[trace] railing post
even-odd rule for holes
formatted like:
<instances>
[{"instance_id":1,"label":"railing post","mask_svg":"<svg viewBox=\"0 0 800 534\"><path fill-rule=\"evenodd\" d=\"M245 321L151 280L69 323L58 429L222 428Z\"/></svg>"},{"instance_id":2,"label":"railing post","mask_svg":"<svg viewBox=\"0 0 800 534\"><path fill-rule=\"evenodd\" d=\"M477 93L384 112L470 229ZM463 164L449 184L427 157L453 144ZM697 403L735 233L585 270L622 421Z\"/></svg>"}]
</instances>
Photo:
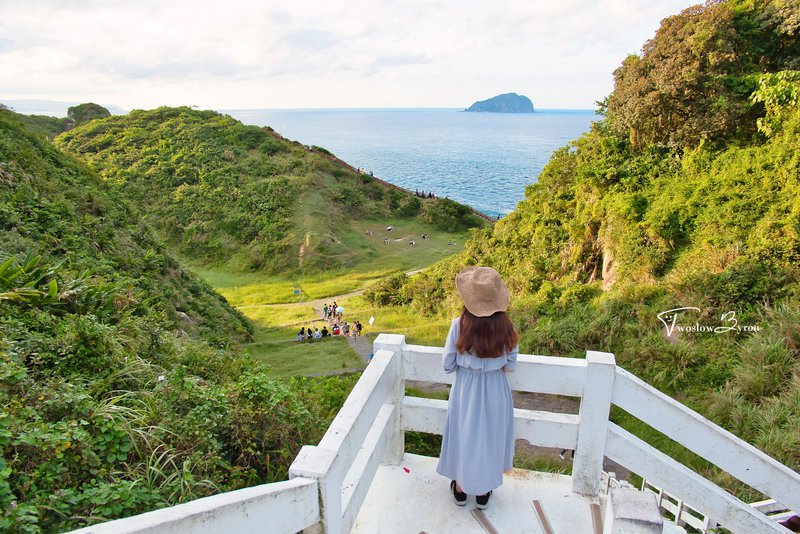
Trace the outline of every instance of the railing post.
<instances>
[{"instance_id":1,"label":"railing post","mask_svg":"<svg viewBox=\"0 0 800 534\"><path fill-rule=\"evenodd\" d=\"M313 446L304 446L290 467L289 478L303 477L317 480L320 494L320 514L321 520L318 525L304 530L304 534L343 534L342 515L343 515L341 489L342 480L340 474L334 472L332 468L336 455L335 451Z\"/></svg>"},{"instance_id":2,"label":"railing post","mask_svg":"<svg viewBox=\"0 0 800 534\"><path fill-rule=\"evenodd\" d=\"M616 367L614 354L587 350L587 368L583 396L581 400L579 416L580 418L577 443L573 463L573 492L585 495L596 496L600 492L602 471L614 379Z\"/></svg>"},{"instance_id":3,"label":"railing post","mask_svg":"<svg viewBox=\"0 0 800 534\"><path fill-rule=\"evenodd\" d=\"M404 432L401 425L402 405L405 389L405 380L403 372L403 356L402 351L405 344L405 335L389 334L381 333L373 342L373 354L380 350L387 350L393 352L395 356L392 360L392 372L396 378L390 392L388 401L397 407L394 413L388 447L385 454L384 461L392 465L399 465L404 452Z\"/></svg>"}]
</instances>

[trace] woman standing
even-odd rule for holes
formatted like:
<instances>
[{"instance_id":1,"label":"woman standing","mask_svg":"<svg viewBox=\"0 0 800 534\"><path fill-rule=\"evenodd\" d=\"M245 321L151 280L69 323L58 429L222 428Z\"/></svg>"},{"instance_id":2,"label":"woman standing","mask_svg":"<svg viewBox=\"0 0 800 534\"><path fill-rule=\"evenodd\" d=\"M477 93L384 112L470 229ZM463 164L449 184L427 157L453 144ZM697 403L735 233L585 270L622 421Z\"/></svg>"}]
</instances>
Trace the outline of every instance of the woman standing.
<instances>
[{"instance_id":1,"label":"woman standing","mask_svg":"<svg viewBox=\"0 0 800 534\"><path fill-rule=\"evenodd\" d=\"M505 312L509 304L509 291L497 271L488 267L473 267L460 272L456 278L456 287L464 303L462 315L453 321L443 352L443 366L446 373L456 372L455 381L450 393L447 418L443 434L443 444L436 472L451 479L450 487L457 505L466 505L467 494L475 495L477 508L486 508L492 491L501 485L503 472L512 468L514 450L513 401L505 372L515 370L518 350L518 334Z\"/></svg>"}]
</instances>

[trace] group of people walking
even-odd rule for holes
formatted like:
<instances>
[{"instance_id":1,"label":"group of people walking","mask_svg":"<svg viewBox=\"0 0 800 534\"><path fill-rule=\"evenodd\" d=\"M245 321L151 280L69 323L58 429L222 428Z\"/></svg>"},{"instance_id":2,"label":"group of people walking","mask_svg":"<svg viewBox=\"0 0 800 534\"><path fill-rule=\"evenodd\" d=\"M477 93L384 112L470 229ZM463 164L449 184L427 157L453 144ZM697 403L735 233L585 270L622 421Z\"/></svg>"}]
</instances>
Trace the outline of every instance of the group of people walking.
<instances>
[{"instance_id":1,"label":"group of people walking","mask_svg":"<svg viewBox=\"0 0 800 534\"><path fill-rule=\"evenodd\" d=\"M314 324L312 332L312 327L307 327L303 326L297 335L297 341L303 341L328 337L335 336L357 337L362 335L363 325L357 320L352 323L342 320L345 309L335 301L329 306L326 302L323 306L323 319L329 323L320 330ZM327 329L330 324L330 330Z\"/></svg>"}]
</instances>

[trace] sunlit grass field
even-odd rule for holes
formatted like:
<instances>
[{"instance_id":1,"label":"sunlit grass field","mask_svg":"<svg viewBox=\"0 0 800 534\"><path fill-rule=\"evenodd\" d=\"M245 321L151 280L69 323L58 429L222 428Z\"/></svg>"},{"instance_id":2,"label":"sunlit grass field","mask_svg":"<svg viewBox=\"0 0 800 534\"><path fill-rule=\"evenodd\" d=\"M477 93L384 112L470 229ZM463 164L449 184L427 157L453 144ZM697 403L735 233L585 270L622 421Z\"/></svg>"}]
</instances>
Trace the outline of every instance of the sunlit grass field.
<instances>
[{"instance_id":1,"label":"sunlit grass field","mask_svg":"<svg viewBox=\"0 0 800 534\"><path fill-rule=\"evenodd\" d=\"M353 221L353 239L364 240L375 250L372 258L352 268L312 274L276 275L232 271L223 267L193 266L193 270L249 318L255 327L254 342L246 345L245 350L254 356L269 363L274 376L280 378L302 375L313 375L365 367L364 362L344 337L298 343L296 336L301 327L315 325L321 329L323 324L313 306L321 307L321 302L331 301L333 297L361 291L374 282L398 271L413 271L421 269L462 249L469 232L455 233L432 232L430 227L418 221L394 220ZM337 300L346 310L344 320L351 322L360 320L370 341L380 332L405 334L408 343L439 345L443 343L450 325L450 318L426 318L398 306L376 307L357 294ZM395 227L393 232L385 231L389 223ZM368 325L369 318L374 316L374 325ZM421 239L421 233L428 233L428 239ZM412 238L417 243L413 247L408 244Z\"/></svg>"},{"instance_id":2,"label":"sunlit grass field","mask_svg":"<svg viewBox=\"0 0 800 534\"><path fill-rule=\"evenodd\" d=\"M353 222L355 231L361 233L375 251L375 257L352 268L335 270L319 273L272 276L257 273L233 272L223 267L193 266L193 270L224 296L233 305L238 307L259 304L280 304L322 299L363 289L370 283L397 271L409 271L421 269L461 250L469 236L469 232L455 233L432 232L429 227L417 221L372 220ZM392 232L386 232L386 228L390 223L396 229ZM428 233L428 239L421 239L421 233ZM417 244L413 247L408 244L412 238ZM366 236L366 230L371 230L374 235ZM384 238L389 239L389 244L384 244Z\"/></svg>"},{"instance_id":3,"label":"sunlit grass field","mask_svg":"<svg viewBox=\"0 0 800 534\"><path fill-rule=\"evenodd\" d=\"M349 317L360 320L365 327L367 335L374 336L380 333L392 333L406 335L406 343L425 345L443 345L451 323L452 318L428 317L421 316L420 314L399 306L374 306L361 296L354 296L340 301L346 310ZM375 318L374 324L370 326L364 319L369 320L370 316Z\"/></svg>"}]
</instances>

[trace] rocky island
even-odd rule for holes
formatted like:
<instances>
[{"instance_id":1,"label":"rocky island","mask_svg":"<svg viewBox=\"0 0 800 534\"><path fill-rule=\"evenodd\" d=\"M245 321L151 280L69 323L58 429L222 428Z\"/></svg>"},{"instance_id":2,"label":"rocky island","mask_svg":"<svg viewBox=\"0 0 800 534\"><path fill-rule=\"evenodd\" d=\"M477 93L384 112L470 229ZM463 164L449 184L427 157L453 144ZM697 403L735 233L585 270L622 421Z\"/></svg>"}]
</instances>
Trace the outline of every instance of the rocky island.
<instances>
[{"instance_id":1,"label":"rocky island","mask_svg":"<svg viewBox=\"0 0 800 534\"><path fill-rule=\"evenodd\" d=\"M525 96L514 93L508 93L499 95L483 101L476 102L464 111L471 112L515 113L534 113L534 107L531 100Z\"/></svg>"}]
</instances>

